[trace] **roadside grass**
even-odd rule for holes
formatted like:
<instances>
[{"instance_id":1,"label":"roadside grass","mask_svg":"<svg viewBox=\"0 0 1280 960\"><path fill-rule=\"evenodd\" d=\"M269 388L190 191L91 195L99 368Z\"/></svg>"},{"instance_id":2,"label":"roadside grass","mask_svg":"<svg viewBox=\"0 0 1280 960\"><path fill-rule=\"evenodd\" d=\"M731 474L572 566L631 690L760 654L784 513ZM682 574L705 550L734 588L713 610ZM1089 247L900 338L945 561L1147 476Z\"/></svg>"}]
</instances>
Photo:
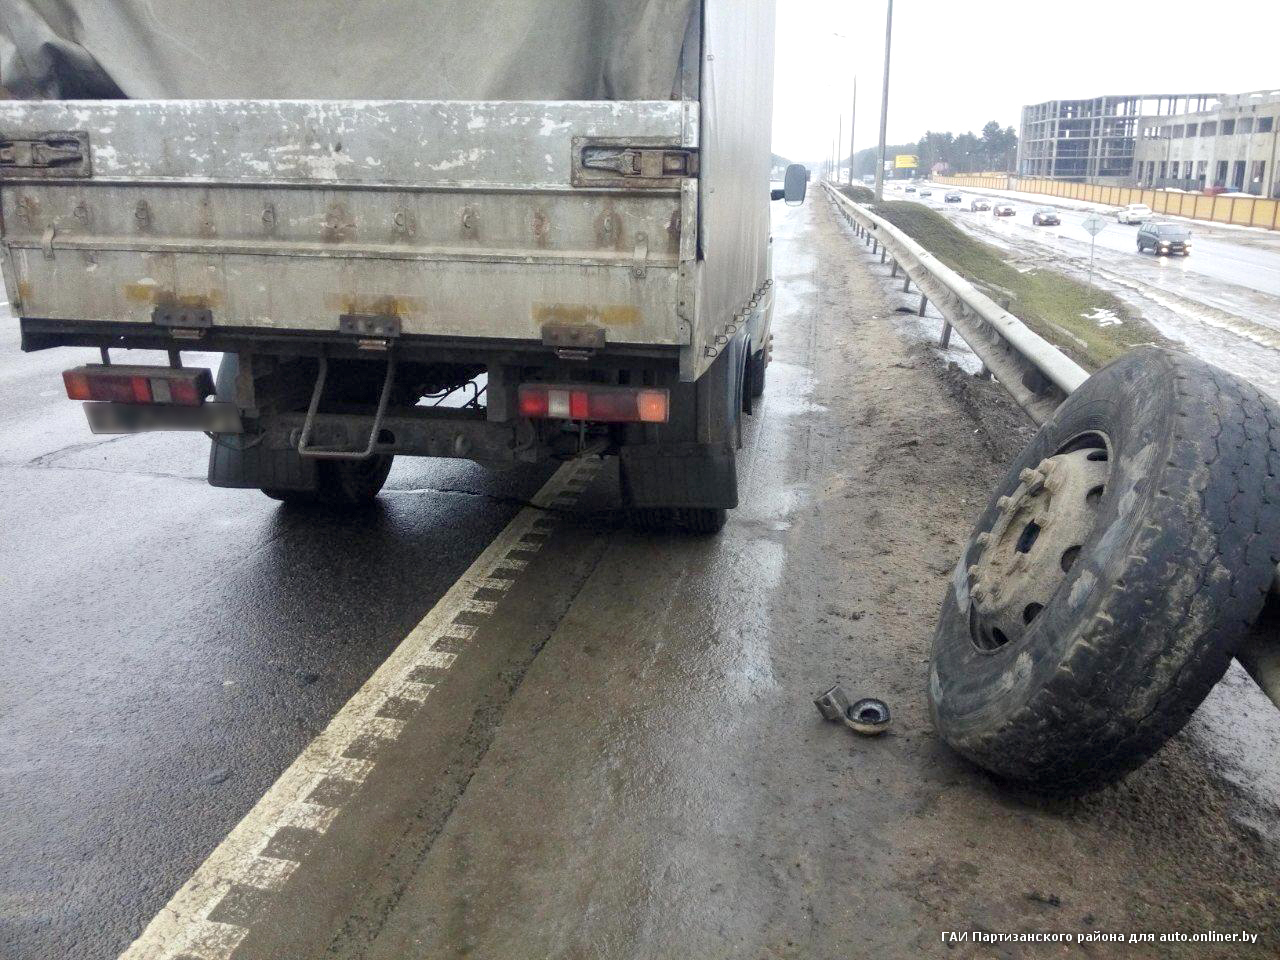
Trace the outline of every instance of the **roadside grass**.
<instances>
[{"instance_id":1,"label":"roadside grass","mask_svg":"<svg viewBox=\"0 0 1280 960\"><path fill-rule=\"evenodd\" d=\"M1090 372L1139 345L1169 343L1151 324L1134 314L1126 304L1113 295L1051 269L1033 268L1023 272L1006 262L997 248L972 238L941 215L923 205L907 201L888 201L875 206L874 211L907 233L950 268L956 271ZM1100 325L1096 318L1109 313L1122 322Z\"/></svg>"},{"instance_id":2,"label":"roadside grass","mask_svg":"<svg viewBox=\"0 0 1280 960\"><path fill-rule=\"evenodd\" d=\"M874 199L874 192L870 189L864 186L858 185L845 185L838 188L842 193L851 200L857 203L871 203Z\"/></svg>"}]
</instances>

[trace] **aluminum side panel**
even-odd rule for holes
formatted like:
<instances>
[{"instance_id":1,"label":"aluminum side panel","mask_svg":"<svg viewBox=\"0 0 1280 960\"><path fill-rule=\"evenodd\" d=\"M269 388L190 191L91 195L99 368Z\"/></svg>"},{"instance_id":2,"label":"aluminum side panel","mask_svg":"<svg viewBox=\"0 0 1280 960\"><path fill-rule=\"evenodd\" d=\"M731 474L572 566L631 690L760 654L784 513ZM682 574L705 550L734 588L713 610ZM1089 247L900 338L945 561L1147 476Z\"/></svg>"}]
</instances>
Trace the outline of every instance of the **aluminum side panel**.
<instances>
[{"instance_id":1,"label":"aluminum side panel","mask_svg":"<svg viewBox=\"0 0 1280 960\"><path fill-rule=\"evenodd\" d=\"M89 131L92 169L89 179L7 179L0 183L7 286L20 315L62 320L150 323L152 307L167 303L208 306L215 326L334 331L342 313L393 313L408 334L538 339L545 321L602 324L611 343L666 345L689 343L689 329L679 315L678 267L692 200L676 179L668 190L580 189L570 184L574 136L658 138L675 146L697 136L697 104L678 102L387 102L0 102L0 131L7 135L67 129Z\"/></svg>"}]
</instances>

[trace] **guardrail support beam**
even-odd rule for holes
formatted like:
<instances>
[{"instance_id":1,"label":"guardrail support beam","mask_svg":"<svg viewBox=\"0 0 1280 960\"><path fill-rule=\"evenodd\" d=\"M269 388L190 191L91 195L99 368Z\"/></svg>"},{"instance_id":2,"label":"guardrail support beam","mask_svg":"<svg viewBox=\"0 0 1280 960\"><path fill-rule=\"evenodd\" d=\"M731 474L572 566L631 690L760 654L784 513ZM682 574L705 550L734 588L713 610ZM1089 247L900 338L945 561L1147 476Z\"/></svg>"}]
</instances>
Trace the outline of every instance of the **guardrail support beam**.
<instances>
[{"instance_id":1,"label":"guardrail support beam","mask_svg":"<svg viewBox=\"0 0 1280 960\"><path fill-rule=\"evenodd\" d=\"M909 292L910 288L911 281L909 276L905 276L904 279L903 292Z\"/></svg>"},{"instance_id":2,"label":"guardrail support beam","mask_svg":"<svg viewBox=\"0 0 1280 960\"><path fill-rule=\"evenodd\" d=\"M928 300L926 295L922 294L920 300L918 311L918 316L923 317L925 316Z\"/></svg>"},{"instance_id":3,"label":"guardrail support beam","mask_svg":"<svg viewBox=\"0 0 1280 960\"><path fill-rule=\"evenodd\" d=\"M896 259L891 261L891 277L896 277L898 274L898 263Z\"/></svg>"},{"instance_id":4,"label":"guardrail support beam","mask_svg":"<svg viewBox=\"0 0 1280 960\"><path fill-rule=\"evenodd\" d=\"M949 348L953 328L950 322L944 320L940 341L940 347L945 350Z\"/></svg>"}]
</instances>

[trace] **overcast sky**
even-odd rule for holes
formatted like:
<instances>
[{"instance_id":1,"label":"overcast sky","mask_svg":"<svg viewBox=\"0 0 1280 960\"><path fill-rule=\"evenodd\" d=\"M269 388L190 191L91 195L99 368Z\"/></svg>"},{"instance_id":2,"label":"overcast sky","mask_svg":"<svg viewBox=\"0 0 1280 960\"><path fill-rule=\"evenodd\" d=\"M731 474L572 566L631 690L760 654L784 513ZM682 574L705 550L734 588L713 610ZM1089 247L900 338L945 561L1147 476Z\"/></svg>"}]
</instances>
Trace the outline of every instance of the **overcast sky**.
<instances>
[{"instance_id":1,"label":"overcast sky","mask_svg":"<svg viewBox=\"0 0 1280 960\"><path fill-rule=\"evenodd\" d=\"M1280 88L1280 2L1254 0L1225 4L1172 0L1159 4L1129 0L949 0L895 0L888 142L912 142L927 130L978 131L989 119L1017 127L1022 104L1119 93L1239 92ZM885 0L778 0L774 151L793 160L813 160L829 156L838 114L843 111L846 148L854 74L858 79L857 150L877 142L884 42Z\"/></svg>"}]
</instances>

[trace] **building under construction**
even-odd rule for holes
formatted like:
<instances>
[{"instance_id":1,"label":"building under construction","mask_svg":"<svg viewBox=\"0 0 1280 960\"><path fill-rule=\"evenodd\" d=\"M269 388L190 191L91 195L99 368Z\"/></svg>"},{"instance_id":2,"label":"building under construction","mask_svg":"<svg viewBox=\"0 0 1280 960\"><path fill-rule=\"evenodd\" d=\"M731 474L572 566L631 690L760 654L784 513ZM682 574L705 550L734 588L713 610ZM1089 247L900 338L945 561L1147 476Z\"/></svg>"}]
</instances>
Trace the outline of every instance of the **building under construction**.
<instances>
[{"instance_id":1,"label":"building under construction","mask_svg":"<svg viewBox=\"0 0 1280 960\"><path fill-rule=\"evenodd\" d=\"M1133 177L1136 143L1146 119L1205 110L1222 95L1214 93L1188 94L1116 95L1074 100L1054 100L1022 108L1017 170L1020 175L1096 183L1129 183Z\"/></svg>"}]
</instances>

